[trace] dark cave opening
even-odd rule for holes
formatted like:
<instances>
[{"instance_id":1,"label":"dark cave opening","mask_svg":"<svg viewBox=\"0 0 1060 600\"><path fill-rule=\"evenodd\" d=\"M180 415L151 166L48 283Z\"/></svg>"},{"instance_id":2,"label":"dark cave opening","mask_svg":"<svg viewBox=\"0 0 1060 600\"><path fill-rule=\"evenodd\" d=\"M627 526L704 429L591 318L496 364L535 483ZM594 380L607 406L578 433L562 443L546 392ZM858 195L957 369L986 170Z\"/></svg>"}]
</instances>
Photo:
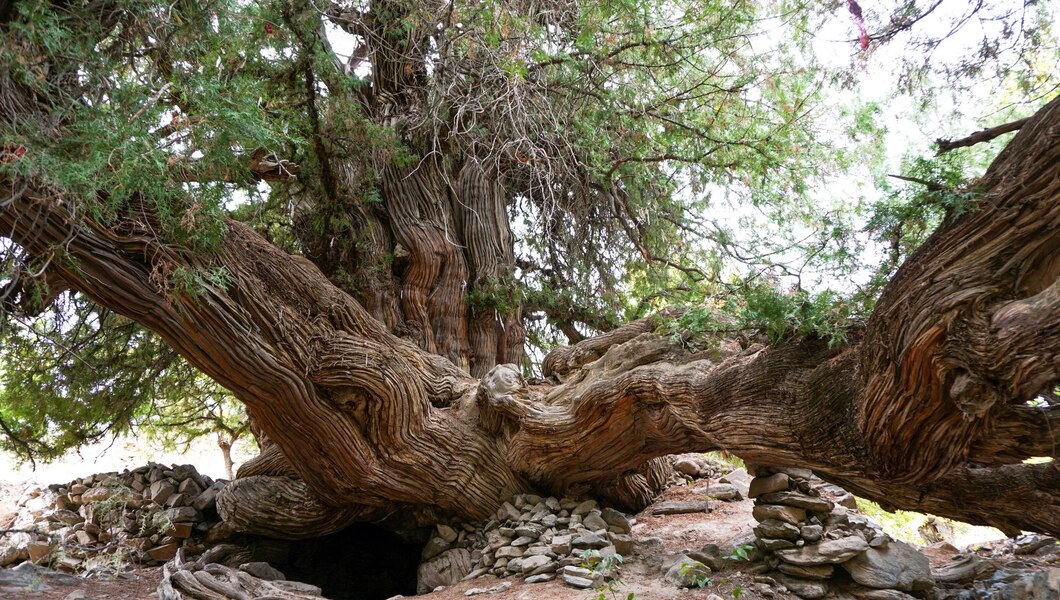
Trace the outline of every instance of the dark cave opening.
<instances>
[{"instance_id":1,"label":"dark cave opening","mask_svg":"<svg viewBox=\"0 0 1060 600\"><path fill-rule=\"evenodd\" d=\"M255 560L267 562L285 574L287 579L312 584L321 588L325 597L335 600L382 600L398 594L409 596L416 594L417 572L423 543L410 543L384 527L368 523L356 523L342 531L319 538L294 541L259 538L251 543L249 548Z\"/></svg>"}]
</instances>

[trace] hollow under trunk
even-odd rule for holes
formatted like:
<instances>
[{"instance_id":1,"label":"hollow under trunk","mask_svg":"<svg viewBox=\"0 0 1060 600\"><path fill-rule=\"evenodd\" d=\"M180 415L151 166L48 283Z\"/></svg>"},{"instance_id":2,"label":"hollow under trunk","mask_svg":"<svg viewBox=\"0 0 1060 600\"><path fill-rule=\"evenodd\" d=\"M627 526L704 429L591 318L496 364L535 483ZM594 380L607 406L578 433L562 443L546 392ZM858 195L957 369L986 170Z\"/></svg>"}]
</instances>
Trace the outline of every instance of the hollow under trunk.
<instances>
[{"instance_id":1,"label":"hollow under trunk","mask_svg":"<svg viewBox=\"0 0 1060 600\"><path fill-rule=\"evenodd\" d=\"M448 209L434 201L452 192L432 171L390 172L383 178L398 240L415 258L404 278L405 323L419 323L417 344L398 338L306 259L285 254L239 222L231 222L222 248L212 260L232 273L230 288L208 287L195 299L166 288L155 274L202 265L178 249L160 245L149 224L129 217L109 227L73 217L61 199L5 180L0 188L0 224L16 243L42 257L61 244L68 260L53 261L51 269L74 289L157 332L186 358L235 394L270 441L259 458L246 464L218 504L226 519L247 531L294 537L335 532L356 521L385 519L399 509L427 516L435 510L479 519L513 493L534 489L557 494L589 488L625 506L645 504L662 484L660 457L673 453L724 449L756 464L809 466L821 477L891 508L918 510L1015 532L1021 529L1060 533L1060 475L1054 462L1023 464L1026 458L1056 456L1058 422L1053 407L1028 404L1060 382L1060 143L1060 103L1057 99L1029 121L983 177L978 209L946 221L911 258L889 285L867 326L838 348L813 338L746 347L723 340L710 352L690 353L654 332L656 321L644 320L551 354L545 362L551 384L527 386L514 368L501 364L475 379L445 357L461 361L461 345L490 337L487 330L464 332L449 322L465 300L455 287L458 278L490 277L503 253L471 246L469 262L435 226L441 222L475 240L481 213L472 202L464 216L424 214ZM490 184L471 162L456 189L490 193ZM471 357L509 357L517 345L504 341L472 348ZM279 486L303 508L284 511L267 501Z\"/></svg>"}]
</instances>

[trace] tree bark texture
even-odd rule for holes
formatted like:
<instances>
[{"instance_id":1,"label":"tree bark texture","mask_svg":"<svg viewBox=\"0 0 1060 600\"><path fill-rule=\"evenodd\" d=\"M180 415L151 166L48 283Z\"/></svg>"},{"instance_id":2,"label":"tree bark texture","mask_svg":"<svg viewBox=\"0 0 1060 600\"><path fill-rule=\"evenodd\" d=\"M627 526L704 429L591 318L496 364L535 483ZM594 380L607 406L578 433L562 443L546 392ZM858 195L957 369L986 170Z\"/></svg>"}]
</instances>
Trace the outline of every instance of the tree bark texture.
<instances>
[{"instance_id":1,"label":"tree bark texture","mask_svg":"<svg viewBox=\"0 0 1060 600\"><path fill-rule=\"evenodd\" d=\"M514 492L534 489L556 493L587 487L631 507L645 504L661 485L659 458L671 453L725 449L755 464L808 466L820 476L888 507L923 511L1015 532L1022 529L1060 534L1060 476L1055 463L1023 464L1028 457L1056 457L1058 421L1054 407L1027 404L1057 386L1060 351L1060 99L1030 119L982 178L977 209L948 219L904 265L885 292L864 331L854 331L841 348L813 338L746 347L722 340L714 350L693 354L655 332L656 322L646 319L556 353L545 360L552 384L527 386L514 366L498 365L476 380L452 362L393 335L352 297L338 289L308 260L283 253L239 222L231 222L221 250L210 260L232 273L230 288L207 287L194 299L171 288L165 275L180 267L208 266L177 249L159 244L141 209L109 227L74 216L62 198L12 181L2 181L0 219L4 234L39 257L63 249L50 268L74 289L157 332L181 354L240 398L275 447L241 474L237 489L253 490L255 476L280 481L317 502L307 514L269 511L259 492L219 501L227 519L245 530L290 536L322 533L356 519L379 519L400 504L481 519ZM449 358L461 342L459 328L434 322L452 319L456 280L508 259L503 251L472 249L470 264L453 251L439 222L467 232L484 225L467 221L475 202L457 219L450 188L429 168L389 172L383 183L394 202L395 237L423 262L403 282L412 301L404 318L422 321L423 337ZM466 170L456 185L488 189L488 177ZM505 357L499 345L474 352ZM451 217L422 219L446 210Z\"/></svg>"}]
</instances>

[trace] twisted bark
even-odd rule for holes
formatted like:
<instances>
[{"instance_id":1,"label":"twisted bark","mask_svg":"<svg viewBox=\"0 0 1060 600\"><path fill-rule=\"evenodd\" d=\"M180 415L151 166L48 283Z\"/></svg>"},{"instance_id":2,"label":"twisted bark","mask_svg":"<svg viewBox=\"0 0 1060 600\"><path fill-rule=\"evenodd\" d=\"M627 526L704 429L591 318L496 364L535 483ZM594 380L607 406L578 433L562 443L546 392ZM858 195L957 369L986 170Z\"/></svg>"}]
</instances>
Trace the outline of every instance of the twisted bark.
<instances>
[{"instance_id":1,"label":"twisted bark","mask_svg":"<svg viewBox=\"0 0 1060 600\"><path fill-rule=\"evenodd\" d=\"M157 332L190 361L236 394L282 455L262 475L290 469L338 524L351 514L364 519L396 503L429 507L474 518L483 517L514 492L535 488L557 493L595 482L625 503L643 503L659 482L652 459L671 453L725 449L755 463L810 466L822 477L891 507L926 511L1013 531L1026 529L1060 534L1060 476L1054 462L1025 466L1024 458L1056 455L1056 410L1027 403L1060 382L1060 292L1060 233L1060 104L1057 99L1031 119L983 177L978 209L946 221L891 282L864 332L853 331L846 346L834 348L817 339L798 339L773 347L719 342L719 349L694 355L653 332L654 324L642 322L549 356L547 369L563 383L528 387L513 368L500 365L478 381L448 361L393 336L352 298L335 287L307 260L285 254L239 223L233 222L213 262L229 269L233 283L227 290L209 286L195 299L168 288L166 275L178 267L202 267L198 259L159 243L137 210L110 228L75 216L62 199L8 180L0 188L0 223L6 236L36 255L45 256L61 244L65 256L51 267L69 286ZM430 320L430 294L421 293Z\"/></svg>"}]
</instances>

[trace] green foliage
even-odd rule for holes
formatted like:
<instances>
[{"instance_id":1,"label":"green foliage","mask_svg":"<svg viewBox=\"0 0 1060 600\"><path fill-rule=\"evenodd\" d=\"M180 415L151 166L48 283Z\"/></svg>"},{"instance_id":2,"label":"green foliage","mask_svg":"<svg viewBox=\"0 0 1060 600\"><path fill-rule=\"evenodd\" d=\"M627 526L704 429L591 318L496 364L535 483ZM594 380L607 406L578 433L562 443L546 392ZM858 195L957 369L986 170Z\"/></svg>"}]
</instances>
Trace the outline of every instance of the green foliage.
<instances>
[{"instance_id":1,"label":"green foliage","mask_svg":"<svg viewBox=\"0 0 1060 600\"><path fill-rule=\"evenodd\" d=\"M202 435L220 432L233 439L245 430L245 415L241 406L226 391L201 375L158 338L121 316L100 309L77 295L64 294L58 303L61 309L32 319L6 313L0 325L0 447L25 459L48 460L61 456L66 451L100 439L135 430L170 444L185 444Z\"/></svg>"},{"instance_id":2,"label":"green foliage","mask_svg":"<svg viewBox=\"0 0 1060 600\"><path fill-rule=\"evenodd\" d=\"M665 320L664 326L674 341L681 341L695 348L711 348L721 334L764 335L770 343L776 344L794 338L816 337L827 340L830 346L843 345L846 341L846 330L865 314L865 307L858 304L858 298L844 297L830 290L814 293L804 290L780 291L775 284L761 281L747 281L733 287L733 291L723 298L712 303L687 306L676 318Z\"/></svg>"},{"instance_id":3,"label":"green foliage","mask_svg":"<svg viewBox=\"0 0 1060 600\"><path fill-rule=\"evenodd\" d=\"M924 540L919 534L918 529L928 517L922 514L908 511L897 510L892 512L882 509L878 504L861 498L857 498L858 509L870 519L881 526L886 533L897 539L914 545L921 546L925 544Z\"/></svg>"},{"instance_id":4,"label":"green foliage","mask_svg":"<svg viewBox=\"0 0 1060 600\"><path fill-rule=\"evenodd\" d=\"M753 547L750 543L736 547L726 558L733 560L750 560L749 556L749 552Z\"/></svg>"},{"instance_id":5,"label":"green foliage","mask_svg":"<svg viewBox=\"0 0 1060 600\"><path fill-rule=\"evenodd\" d=\"M937 225L974 207L979 195L970 181L997 148L956 151L930 160L910 151L899 173L931 184L889 185L882 199L865 185L852 185L852 197L829 191L848 171L869 179L886 173L889 98L863 98L855 89L878 47L906 38L915 50L944 42L912 26L932 9L902 0L865 10L874 46L843 67L816 51L824 28L847 16L836 2L727 2L720 0L630 0L550 6L494 1L450 4L443 18L433 5L409 0L381 3L338 2L327 12L309 1L117 1L102 5L31 0L15 4L0 47L0 150L27 148L16 160L0 160L0 178L31 181L93 227L144 226L152 243L186 260L156 282L169 299L205 300L234 284L220 252L228 216L247 222L282 249L312 258L336 284L353 293L368 293L403 276L389 215L394 198L383 198L383 172L438 161L452 191L460 164L474 156L503 187L519 268L468 282L471 310L510 313L523 306L531 358L555 346L674 306L684 311L663 329L695 349L711 349L720 335L760 336L773 344L808 335L843 345L850 326L867 315L884 282ZM156 338L79 297L41 316L4 316L0 346L0 447L46 458L97 438L139 426L234 433L241 414L231 396L190 369ZM991 18L980 47L945 65L925 61L923 51L900 56L918 108L931 108L941 82L977 83L991 68L1004 65L996 97L1016 112L1027 113L1055 89L1055 10L1038 3L1021 12L978 2L968 14ZM48 289L34 278L49 262L0 240L0 289L22 279L24 307L43 310ZM297 166L297 176L264 184L249 163L270 156ZM332 48L338 27L353 32L352 49ZM876 245L890 249L882 260L866 260ZM75 268L59 248L50 260ZM944 38L974 18L963 16Z\"/></svg>"},{"instance_id":6,"label":"green foliage","mask_svg":"<svg viewBox=\"0 0 1060 600\"><path fill-rule=\"evenodd\" d=\"M592 597L598 600L606 600L610 596L613 600L617 600L621 587L626 584L616 575L624 560L622 555L617 553L602 556L598 550L584 550L580 555L583 561L580 567L589 569L603 578L603 583L593 590ZM631 591L627 596L627 600L631 600L636 596Z\"/></svg>"}]
</instances>

